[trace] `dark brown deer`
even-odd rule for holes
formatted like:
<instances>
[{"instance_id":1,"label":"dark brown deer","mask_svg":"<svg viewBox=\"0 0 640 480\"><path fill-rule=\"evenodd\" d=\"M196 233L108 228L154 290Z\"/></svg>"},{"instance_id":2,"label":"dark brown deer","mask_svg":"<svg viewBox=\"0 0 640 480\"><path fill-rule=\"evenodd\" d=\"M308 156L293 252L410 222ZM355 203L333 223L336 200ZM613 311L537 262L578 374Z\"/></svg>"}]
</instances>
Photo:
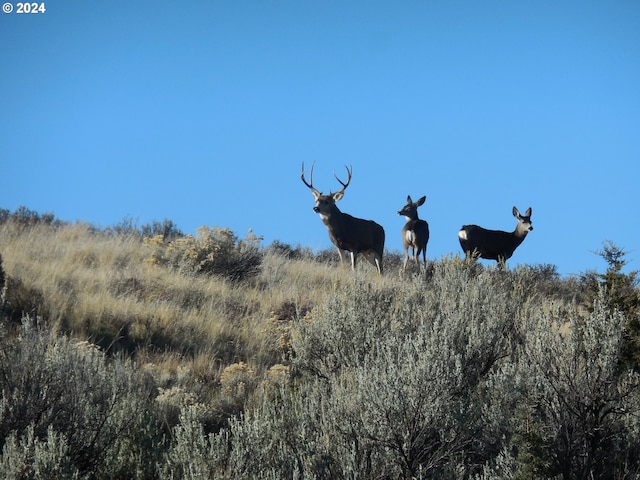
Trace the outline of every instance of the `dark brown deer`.
<instances>
[{"instance_id":1,"label":"dark brown deer","mask_svg":"<svg viewBox=\"0 0 640 480\"><path fill-rule=\"evenodd\" d=\"M330 239L337 248L342 263L344 263L344 251L351 252L351 266L355 271L357 255L361 252L368 261L376 267L379 275L382 275L385 234L383 227L371 220L356 218L340 211L335 203L344 197L344 192L352 179L352 169L347 168L348 178L345 184L334 174L342 188L336 192L324 195L312 185L313 164L311 170L309 183L305 180L304 167L303 163L301 178L303 182L311 191L316 202L313 210L319 214L328 231Z\"/></svg>"},{"instance_id":2,"label":"dark brown deer","mask_svg":"<svg viewBox=\"0 0 640 480\"><path fill-rule=\"evenodd\" d=\"M518 221L516 228L513 232L509 232L494 230L488 230L476 225L465 225L458 233L460 244L467 257L480 258L497 261L499 266L504 267L505 261L511 257L518 246L523 242L529 231L533 230L531 219L532 210L530 207L522 216L514 205L513 210L513 214Z\"/></svg>"},{"instance_id":3,"label":"dark brown deer","mask_svg":"<svg viewBox=\"0 0 640 480\"><path fill-rule=\"evenodd\" d=\"M426 202L426 195L415 202L408 195L407 203L398 213L398 215L405 216L407 221L402 230L402 238L405 255L403 269L406 269L409 259L409 249L411 248L413 256L419 269L420 269L420 254L422 251L423 257L423 261L426 268L426 251L429 238L429 227L427 222L418 218L417 208Z\"/></svg>"}]
</instances>

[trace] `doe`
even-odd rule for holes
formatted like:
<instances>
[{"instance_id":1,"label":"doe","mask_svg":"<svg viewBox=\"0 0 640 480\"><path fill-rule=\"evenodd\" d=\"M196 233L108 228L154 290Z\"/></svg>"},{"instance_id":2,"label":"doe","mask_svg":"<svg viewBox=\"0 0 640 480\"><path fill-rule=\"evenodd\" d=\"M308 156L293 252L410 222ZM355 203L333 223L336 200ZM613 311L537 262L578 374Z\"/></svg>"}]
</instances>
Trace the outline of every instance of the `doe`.
<instances>
[{"instance_id":1,"label":"doe","mask_svg":"<svg viewBox=\"0 0 640 480\"><path fill-rule=\"evenodd\" d=\"M497 261L498 265L504 267L505 261L511 257L516 249L525 239L529 231L533 230L531 219L532 209L528 208L524 215L521 215L514 205L512 212L518 222L514 232L508 232L496 230L490 230L474 225L464 225L458 233L460 244L467 257L480 258Z\"/></svg>"},{"instance_id":2,"label":"doe","mask_svg":"<svg viewBox=\"0 0 640 480\"><path fill-rule=\"evenodd\" d=\"M426 268L426 251L429 238L429 226L427 222L418 218L417 208L426 202L426 196L422 197L415 202L408 195L407 203L398 213L398 215L405 216L407 221L402 230L402 238L405 255L403 269L406 270L409 259L409 249L411 248L413 257L420 270L420 254L422 251L423 261Z\"/></svg>"}]
</instances>

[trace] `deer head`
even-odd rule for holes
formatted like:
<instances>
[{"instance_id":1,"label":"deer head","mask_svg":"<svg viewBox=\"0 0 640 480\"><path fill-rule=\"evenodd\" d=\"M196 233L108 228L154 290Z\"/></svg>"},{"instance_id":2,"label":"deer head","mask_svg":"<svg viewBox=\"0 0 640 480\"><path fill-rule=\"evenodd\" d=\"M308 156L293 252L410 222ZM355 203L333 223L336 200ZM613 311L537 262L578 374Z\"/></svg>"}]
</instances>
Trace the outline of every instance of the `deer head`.
<instances>
[{"instance_id":1,"label":"deer head","mask_svg":"<svg viewBox=\"0 0 640 480\"><path fill-rule=\"evenodd\" d=\"M306 181L304 173L304 164L302 164L302 169L301 180L311 191L316 202L313 208L314 212L319 213L324 218L328 218L333 213L336 208L335 203L342 199L346 189L350 183L352 176L352 170L345 166L348 174L348 178L346 183L342 182L334 173L335 177L342 186L341 189L334 193L330 192L327 196L323 194L313 186L313 179L312 181L314 163L312 165L310 175L310 182Z\"/></svg>"}]
</instances>

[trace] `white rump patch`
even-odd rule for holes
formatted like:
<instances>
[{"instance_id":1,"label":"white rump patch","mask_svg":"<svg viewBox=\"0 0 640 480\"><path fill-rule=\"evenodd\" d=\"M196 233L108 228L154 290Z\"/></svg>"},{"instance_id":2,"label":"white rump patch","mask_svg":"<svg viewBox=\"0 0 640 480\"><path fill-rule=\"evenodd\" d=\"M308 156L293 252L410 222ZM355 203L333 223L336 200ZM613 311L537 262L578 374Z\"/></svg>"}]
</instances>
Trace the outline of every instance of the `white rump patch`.
<instances>
[{"instance_id":1,"label":"white rump patch","mask_svg":"<svg viewBox=\"0 0 640 480\"><path fill-rule=\"evenodd\" d=\"M407 242L411 244L415 244L416 238L415 232L409 230L405 232L405 238Z\"/></svg>"},{"instance_id":2,"label":"white rump patch","mask_svg":"<svg viewBox=\"0 0 640 480\"><path fill-rule=\"evenodd\" d=\"M462 229L458 232L459 239L460 238L462 240L467 240L467 234L466 230Z\"/></svg>"}]
</instances>

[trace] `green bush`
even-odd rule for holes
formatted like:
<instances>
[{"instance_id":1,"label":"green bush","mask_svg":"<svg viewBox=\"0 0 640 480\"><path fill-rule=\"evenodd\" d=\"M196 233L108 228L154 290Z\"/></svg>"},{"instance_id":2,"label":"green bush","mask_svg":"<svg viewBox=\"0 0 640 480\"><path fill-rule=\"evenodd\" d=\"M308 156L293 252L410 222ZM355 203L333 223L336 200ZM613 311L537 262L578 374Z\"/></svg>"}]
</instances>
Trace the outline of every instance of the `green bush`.
<instances>
[{"instance_id":1,"label":"green bush","mask_svg":"<svg viewBox=\"0 0 640 480\"><path fill-rule=\"evenodd\" d=\"M609 310L602 293L595 303L593 311L586 317L572 315L564 333L557 328L564 320L557 312L539 312L528 325L526 339L519 365L520 392L526 401L522 403L524 417L529 419L529 423L520 433L537 446L546 467L540 474L547 476L560 475L564 478L623 478L626 472L634 472L633 478L640 474L640 446L637 435L637 425L630 430L629 425L636 423L640 408L640 375L632 370L619 371L619 363L622 350L625 319L621 313Z\"/></svg>"},{"instance_id":2,"label":"green bush","mask_svg":"<svg viewBox=\"0 0 640 480\"><path fill-rule=\"evenodd\" d=\"M621 362L624 366L640 370L640 290L638 286L640 282L640 271L636 270L625 273L621 270L629 263L626 259L627 252L610 241L604 241L603 250L594 252L604 259L607 264L606 272L602 275L592 271L584 273L581 278L585 303L591 310L602 290L607 304L612 311L621 311L625 316L626 320L623 347L621 354Z\"/></svg>"}]
</instances>

